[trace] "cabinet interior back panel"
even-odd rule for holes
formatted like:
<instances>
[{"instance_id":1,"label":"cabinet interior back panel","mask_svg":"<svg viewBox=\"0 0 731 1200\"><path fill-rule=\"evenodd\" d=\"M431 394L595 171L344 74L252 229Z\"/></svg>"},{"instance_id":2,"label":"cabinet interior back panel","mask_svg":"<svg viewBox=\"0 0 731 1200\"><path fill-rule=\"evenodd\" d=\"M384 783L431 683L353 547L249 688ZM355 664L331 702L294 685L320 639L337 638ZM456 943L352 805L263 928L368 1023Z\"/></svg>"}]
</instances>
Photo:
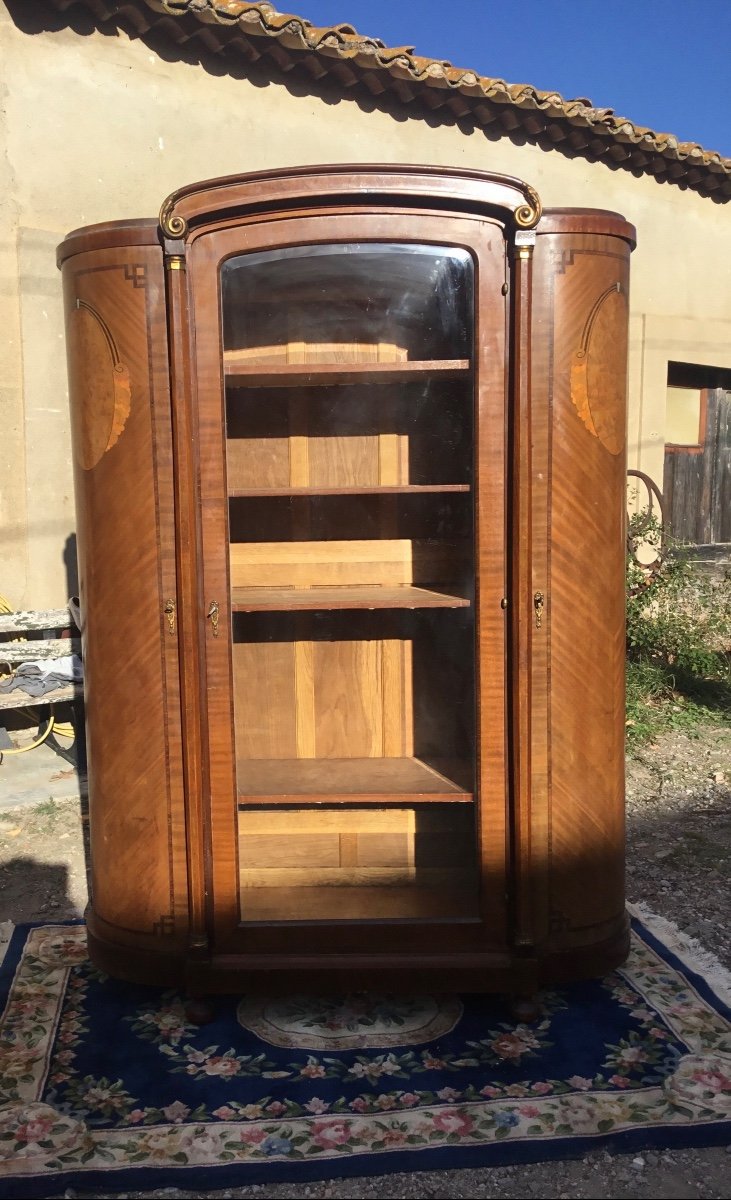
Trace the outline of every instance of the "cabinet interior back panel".
<instances>
[{"instance_id":1,"label":"cabinet interior back panel","mask_svg":"<svg viewBox=\"0 0 731 1200\"><path fill-rule=\"evenodd\" d=\"M233 647L236 741L242 759L323 759L402 757L413 755L412 672L412 643L404 639L336 641L236 642Z\"/></svg>"},{"instance_id":2,"label":"cabinet interior back panel","mask_svg":"<svg viewBox=\"0 0 731 1200\"><path fill-rule=\"evenodd\" d=\"M233 492L250 488L313 488L393 486L409 482L409 435L394 433L378 433L370 435L315 436L296 433L288 437L261 437L229 438L227 444L229 490Z\"/></svg>"},{"instance_id":3,"label":"cabinet interior back panel","mask_svg":"<svg viewBox=\"0 0 731 1200\"><path fill-rule=\"evenodd\" d=\"M444 811L408 808L362 811L243 811L239 818L239 859L242 888L395 886L413 884L418 886L465 885L474 860L474 813L470 810L450 808Z\"/></svg>"},{"instance_id":4,"label":"cabinet interior back panel","mask_svg":"<svg viewBox=\"0 0 731 1200\"><path fill-rule=\"evenodd\" d=\"M231 581L233 587L310 587L334 585L375 585L388 586L445 581L456 577L460 557L464 557L464 549L449 542L402 538L385 538L368 540L353 539L280 542L235 542L230 547Z\"/></svg>"},{"instance_id":5,"label":"cabinet interior back panel","mask_svg":"<svg viewBox=\"0 0 731 1200\"><path fill-rule=\"evenodd\" d=\"M468 478L471 453L469 438L472 402L472 382L436 379L417 383L406 381L400 385L358 383L349 385L228 388L226 408L228 490L232 492L252 488L305 488L395 486L410 483L453 482Z\"/></svg>"},{"instance_id":6,"label":"cabinet interior back panel","mask_svg":"<svg viewBox=\"0 0 731 1200\"><path fill-rule=\"evenodd\" d=\"M243 490L249 488L286 488L291 486L290 467L290 448L289 439L285 437L253 437L230 439L227 443L228 486L230 490Z\"/></svg>"}]
</instances>

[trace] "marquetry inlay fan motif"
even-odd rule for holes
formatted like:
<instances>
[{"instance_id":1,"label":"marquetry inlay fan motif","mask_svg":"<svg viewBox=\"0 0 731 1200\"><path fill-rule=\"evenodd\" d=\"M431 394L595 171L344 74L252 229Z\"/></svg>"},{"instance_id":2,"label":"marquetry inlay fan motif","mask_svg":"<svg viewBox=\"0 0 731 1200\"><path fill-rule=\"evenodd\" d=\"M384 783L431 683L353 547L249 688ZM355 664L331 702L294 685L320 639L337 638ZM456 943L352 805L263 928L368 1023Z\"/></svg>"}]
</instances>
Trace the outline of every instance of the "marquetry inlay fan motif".
<instances>
[{"instance_id":1,"label":"marquetry inlay fan motif","mask_svg":"<svg viewBox=\"0 0 731 1200\"><path fill-rule=\"evenodd\" d=\"M78 401L72 410L75 427L74 443L78 460L84 469L91 470L120 437L130 413L131 401L129 369L120 359L116 343L108 324L96 308L81 300L77 300L77 306L71 311L69 319L69 367L73 387L77 388Z\"/></svg>"},{"instance_id":2,"label":"marquetry inlay fan motif","mask_svg":"<svg viewBox=\"0 0 731 1200\"><path fill-rule=\"evenodd\" d=\"M575 408L588 431L595 436L611 454L619 454L624 447L626 415L624 402L625 382L617 370L617 363L625 360L627 339L627 302L620 284L616 283L603 292L592 307L583 330L580 346L574 354L571 365L571 395Z\"/></svg>"}]
</instances>

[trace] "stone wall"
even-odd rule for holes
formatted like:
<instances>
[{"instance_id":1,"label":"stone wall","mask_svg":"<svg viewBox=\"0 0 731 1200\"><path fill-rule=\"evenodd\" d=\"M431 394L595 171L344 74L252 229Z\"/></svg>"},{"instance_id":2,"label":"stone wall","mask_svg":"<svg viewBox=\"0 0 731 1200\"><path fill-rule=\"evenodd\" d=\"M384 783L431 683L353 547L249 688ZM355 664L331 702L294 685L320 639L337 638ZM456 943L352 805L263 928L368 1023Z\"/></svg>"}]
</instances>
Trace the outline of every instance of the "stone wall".
<instances>
[{"instance_id":1,"label":"stone wall","mask_svg":"<svg viewBox=\"0 0 731 1200\"><path fill-rule=\"evenodd\" d=\"M676 186L560 153L435 123L407 111L396 116L347 98L313 96L296 80L270 83L221 73L223 65L180 60L173 46L164 59L142 40L66 28L28 33L20 29L0 0L0 53L3 62L0 146L5 181L0 193L0 329L3 365L0 443L0 526L3 540L0 591L16 606L44 607L64 602L74 583L68 569L74 524L60 281L55 265L55 247L69 229L98 221L157 214L162 198L182 184L226 174L307 163L375 161L425 163L493 170L519 176L536 185L545 206L586 206L617 210L638 227L638 248L632 259L629 460L661 482L667 360L671 359L731 368L731 224L727 207Z\"/></svg>"}]
</instances>

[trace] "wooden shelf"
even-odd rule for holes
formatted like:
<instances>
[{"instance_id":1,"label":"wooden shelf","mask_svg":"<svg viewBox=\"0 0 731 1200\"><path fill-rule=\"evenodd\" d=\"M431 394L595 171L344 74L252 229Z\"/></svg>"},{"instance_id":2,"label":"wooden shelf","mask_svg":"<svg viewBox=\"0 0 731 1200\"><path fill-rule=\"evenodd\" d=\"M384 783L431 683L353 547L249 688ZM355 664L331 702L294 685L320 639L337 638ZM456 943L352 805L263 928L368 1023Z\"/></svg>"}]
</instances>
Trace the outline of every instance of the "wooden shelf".
<instances>
[{"instance_id":1,"label":"wooden shelf","mask_svg":"<svg viewBox=\"0 0 731 1200\"><path fill-rule=\"evenodd\" d=\"M259 805L336 805L340 804L409 805L416 803L470 803L474 793L462 789L459 785L417 758L353 758L349 759L322 759L238 760L237 773L240 806Z\"/></svg>"},{"instance_id":2,"label":"wooden shelf","mask_svg":"<svg viewBox=\"0 0 731 1200\"><path fill-rule=\"evenodd\" d=\"M285 387L408 382L421 376L436 375L442 378L465 376L470 372L470 359L409 360L388 362L297 364L257 364L241 358L236 351L226 351L223 356L226 381L235 386L262 387Z\"/></svg>"},{"instance_id":3,"label":"wooden shelf","mask_svg":"<svg viewBox=\"0 0 731 1200\"><path fill-rule=\"evenodd\" d=\"M475 919L479 916L477 888L465 886L440 887L406 886L301 887L246 887L242 878L241 897L241 922L322 922L390 920L464 920Z\"/></svg>"},{"instance_id":4,"label":"wooden shelf","mask_svg":"<svg viewBox=\"0 0 731 1200\"><path fill-rule=\"evenodd\" d=\"M408 495L466 493L471 492L471 484L453 484L374 486L259 488L231 489L228 494L230 499L272 497L300 497L313 498L333 496L396 495Z\"/></svg>"},{"instance_id":5,"label":"wooden shelf","mask_svg":"<svg viewBox=\"0 0 731 1200\"><path fill-rule=\"evenodd\" d=\"M470 607L470 599L454 594L405 584L393 586L350 586L301 588L267 587L231 587L231 607L234 612L302 611L356 609L364 610L387 609L457 608Z\"/></svg>"}]
</instances>

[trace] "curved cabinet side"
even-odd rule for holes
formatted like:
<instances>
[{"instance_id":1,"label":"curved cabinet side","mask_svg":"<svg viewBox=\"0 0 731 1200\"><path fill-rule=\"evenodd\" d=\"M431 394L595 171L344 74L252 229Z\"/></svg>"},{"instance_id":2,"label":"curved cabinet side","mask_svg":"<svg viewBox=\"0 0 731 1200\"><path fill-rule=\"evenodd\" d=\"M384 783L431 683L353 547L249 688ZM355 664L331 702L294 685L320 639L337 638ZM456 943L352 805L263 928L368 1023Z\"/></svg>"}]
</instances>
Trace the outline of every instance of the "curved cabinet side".
<instances>
[{"instance_id":1,"label":"curved cabinet side","mask_svg":"<svg viewBox=\"0 0 731 1200\"><path fill-rule=\"evenodd\" d=\"M596 971L608 969L622 959L627 927L624 905L624 745L626 410L629 257L632 248L628 237L572 230L570 214L554 214L547 233L538 235L534 259L533 362L533 405L539 432L534 448L534 589L546 593L541 630L534 630L534 699L533 766L543 844L543 940L549 954L564 954L588 962L598 949Z\"/></svg>"},{"instance_id":2,"label":"curved cabinet side","mask_svg":"<svg viewBox=\"0 0 731 1200\"><path fill-rule=\"evenodd\" d=\"M76 496L89 773L92 893L89 915L90 942L120 947L115 974L125 974L125 947L159 956L179 953L186 939L188 906L182 785L172 448L163 262L159 246L113 246L67 257L63 272Z\"/></svg>"}]
</instances>

